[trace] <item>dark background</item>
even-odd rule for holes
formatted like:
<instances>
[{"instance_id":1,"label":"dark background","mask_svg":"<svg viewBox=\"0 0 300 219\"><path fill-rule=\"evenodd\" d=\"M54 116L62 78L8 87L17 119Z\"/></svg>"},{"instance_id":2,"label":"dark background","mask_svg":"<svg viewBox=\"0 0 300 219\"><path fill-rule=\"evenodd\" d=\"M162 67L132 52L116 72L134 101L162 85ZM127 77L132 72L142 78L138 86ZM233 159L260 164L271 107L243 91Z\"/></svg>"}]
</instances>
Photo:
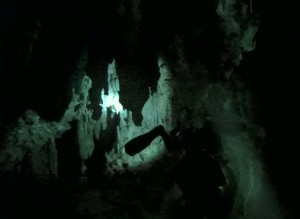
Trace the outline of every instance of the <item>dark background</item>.
<instances>
[{"instance_id":1,"label":"dark background","mask_svg":"<svg viewBox=\"0 0 300 219\"><path fill-rule=\"evenodd\" d=\"M71 87L77 82L75 73L82 53L86 47L89 54L86 70L94 83L91 98L97 103L97 83L103 84L105 71L108 62L115 58L120 68L134 81L140 81L136 89L147 95L149 86L154 86L159 76L152 73L157 71L157 54L172 54L172 49L165 49L173 43L169 40L179 33L187 33L195 28L215 26L216 18L210 12L217 2L211 1L174 1L142 0L140 27L135 31L136 25L131 16L133 8L124 2L125 12L118 8L118 1L66 1L3 0L0 6L0 47L0 105L0 120L1 140L9 126L27 109L32 109L47 121L59 121L71 98ZM299 88L298 81L300 53L299 46L299 16L296 10L296 5L291 2L276 2L269 0L261 1L253 0L253 12L260 15L259 29L255 37L257 43L254 51L244 55L244 59L236 70L238 77L245 81L248 89L252 92L258 111L255 119L266 129L266 142L263 152L263 158L266 162L267 172L278 193L279 199L288 208L296 213L299 194L298 136ZM199 41L189 38L191 45L206 51L213 47L213 52L218 52L215 42L220 39L215 34L218 30L208 28L212 37L203 37L205 44L196 45ZM138 100L134 107L128 105L132 97L129 92L124 100L125 107L140 113L144 99ZM190 59L199 58L207 61L215 58L213 53L203 56L190 50ZM140 122L141 116L137 114L135 121ZM98 76L103 79L97 82ZM217 63L217 59L210 64Z\"/></svg>"}]
</instances>

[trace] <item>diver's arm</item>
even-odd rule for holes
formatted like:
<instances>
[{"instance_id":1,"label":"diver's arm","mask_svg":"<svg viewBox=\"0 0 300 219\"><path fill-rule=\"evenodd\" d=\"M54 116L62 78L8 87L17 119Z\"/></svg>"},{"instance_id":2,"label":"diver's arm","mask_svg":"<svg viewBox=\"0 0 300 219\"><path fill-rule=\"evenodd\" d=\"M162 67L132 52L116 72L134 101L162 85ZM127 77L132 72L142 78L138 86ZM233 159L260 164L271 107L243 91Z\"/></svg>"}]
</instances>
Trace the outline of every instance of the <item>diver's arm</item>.
<instances>
[{"instance_id":1,"label":"diver's arm","mask_svg":"<svg viewBox=\"0 0 300 219\"><path fill-rule=\"evenodd\" d=\"M162 125L160 129L159 127L159 131L160 135L161 136L168 151L172 151L173 148L174 150L173 146L174 146L170 137L166 131L165 130L163 126Z\"/></svg>"},{"instance_id":2,"label":"diver's arm","mask_svg":"<svg viewBox=\"0 0 300 219\"><path fill-rule=\"evenodd\" d=\"M157 137L161 135L162 131L163 130L164 130L163 126L158 126L150 131L131 140L125 144L125 152L130 155L132 156L140 152L151 144L152 141Z\"/></svg>"},{"instance_id":3,"label":"diver's arm","mask_svg":"<svg viewBox=\"0 0 300 219\"><path fill-rule=\"evenodd\" d=\"M176 150L175 145L172 141L170 137L163 126L161 124L150 131L131 140L125 144L125 152L130 155L132 156L140 152L144 149L151 144L151 143L156 137L161 136L168 151L173 151L175 148Z\"/></svg>"}]
</instances>

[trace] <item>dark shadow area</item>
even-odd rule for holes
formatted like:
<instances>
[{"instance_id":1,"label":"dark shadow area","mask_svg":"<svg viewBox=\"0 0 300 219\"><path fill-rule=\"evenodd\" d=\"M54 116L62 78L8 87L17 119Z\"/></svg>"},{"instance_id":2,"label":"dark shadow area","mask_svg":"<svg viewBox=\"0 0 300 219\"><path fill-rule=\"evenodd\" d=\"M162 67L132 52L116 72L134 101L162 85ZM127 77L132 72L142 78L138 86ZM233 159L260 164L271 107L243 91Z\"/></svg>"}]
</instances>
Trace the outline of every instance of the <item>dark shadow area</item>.
<instances>
[{"instance_id":1,"label":"dark shadow area","mask_svg":"<svg viewBox=\"0 0 300 219\"><path fill-rule=\"evenodd\" d=\"M81 176L81 159L79 153L79 146L77 140L77 121L74 121L70 123L71 129L65 132L61 137L56 140L57 153L58 167L58 179L62 182L64 182L69 183L73 181L77 181Z\"/></svg>"},{"instance_id":2,"label":"dark shadow area","mask_svg":"<svg viewBox=\"0 0 300 219\"><path fill-rule=\"evenodd\" d=\"M97 187L105 177L104 172L106 165L105 153L103 145L104 146L106 145L102 144L100 140L94 139L95 144L95 148L91 157L88 158L85 163L87 168L86 172L85 172L84 176L86 176L89 183L91 187Z\"/></svg>"},{"instance_id":3,"label":"dark shadow area","mask_svg":"<svg viewBox=\"0 0 300 219\"><path fill-rule=\"evenodd\" d=\"M225 199L222 197L220 188L226 185L226 179L222 169L219 163L211 153L216 153L219 148L219 142L217 136L207 122L201 129L192 127L186 128L176 128L168 135L163 126L159 126L150 131L131 140L125 145L125 151L130 155L136 154L148 146L154 138L161 136L169 152L184 150L183 159L176 165L172 169L168 176L178 184L183 193L183 197L185 202L185 210L184 217L194 217L201 218L205 217L210 219L225 218L229 217L230 209L225 209L231 204L225 203Z\"/></svg>"},{"instance_id":4,"label":"dark shadow area","mask_svg":"<svg viewBox=\"0 0 300 219\"><path fill-rule=\"evenodd\" d=\"M297 148L294 142L298 142L298 130L294 126L294 122L299 120L299 102L300 96L297 90L299 86L299 81L297 78L297 72L300 72L299 63L299 59L300 55L299 50L300 46L299 42L300 32L294 27L299 26L299 15L291 4L282 4L271 1L264 2L256 2L262 12L258 31L255 38L257 42L256 48L253 52L246 54L241 64L237 70L238 75L247 84L247 88L251 91L255 105L253 113L257 123L264 126L266 133L266 138L263 150L263 157L268 174L271 179L273 185L278 193L279 201L287 209L289 213L297 218L300 216L299 209L296 204L300 194L299 185L299 179L294 177L296 172L298 171L299 163Z\"/></svg>"},{"instance_id":5,"label":"dark shadow area","mask_svg":"<svg viewBox=\"0 0 300 219\"><path fill-rule=\"evenodd\" d=\"M73 217L75 208L76 198L70 193L69 193L67 188L54 182L42 182L38 180L21 175L1 174L0 177L0 213L1 219L15 219L25 217L29 217L34 219L43 218L48 219L58 217Z\"/></svg>"}]
</instances>

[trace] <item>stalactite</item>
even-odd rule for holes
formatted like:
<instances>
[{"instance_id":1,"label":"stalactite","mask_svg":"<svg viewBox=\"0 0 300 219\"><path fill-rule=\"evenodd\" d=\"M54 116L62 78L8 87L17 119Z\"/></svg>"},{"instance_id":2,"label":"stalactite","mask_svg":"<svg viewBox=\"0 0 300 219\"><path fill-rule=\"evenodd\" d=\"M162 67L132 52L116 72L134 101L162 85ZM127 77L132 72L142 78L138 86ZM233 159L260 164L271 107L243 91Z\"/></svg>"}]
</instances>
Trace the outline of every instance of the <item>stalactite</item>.
<instances>
[{"instance_id":1,"label":"stalactite","mask_svg":"<svg viewBox=\"0 0 300 219\"><path fill-rule=\"evenodd\" d=\"M254 37L258 29L258 20L253 16L250 17L249 13L247 13L249 7L252 14L252 0L249 5L236 0L226 0L224 1L220 1L216 11L219 16L221 20L220 27L225 34L224 40L225 46L225 51L223 51L223 64L228 63L232 64L232 68L228 69L222 69L226 79L230 78L232 74L232 70L233 66L238 66L242 60L244 52L249 52L255 49L255 44ZM239 11L235 9L238 4L242 7Z\"/></svg>"},{"instance_id":2,"label":"stalactite","mask_svg":"<svg viewBox=\"0 0 300 219\"><path fill-rule=\"evenodd\" d=\"M157 92L151 93L150 91L149 97L142 110L143 120L141 126L137 126L132 119L132 113L125 109L119 112L120 122L117 128L117 137L114 150L106 154L108 172L123 171L125 165L129 168L135 168L139 166L148 165L155 160L162 156L165 151L165 147L160 139L155 139L149 147L135 156L131 157L125 153L124 146L128 141L141 134L143 134L155 127L159 125L164 125L167 129L171 129L173 124L171 102L172 96L171 75L169 70L162 59L158 59L158 63L160 72L160 77L158 83ZM109 87L116 82L114 81L108 81ZM110 107L107 105L103 104L103 106Z\"/></svg>"}]
</instances>

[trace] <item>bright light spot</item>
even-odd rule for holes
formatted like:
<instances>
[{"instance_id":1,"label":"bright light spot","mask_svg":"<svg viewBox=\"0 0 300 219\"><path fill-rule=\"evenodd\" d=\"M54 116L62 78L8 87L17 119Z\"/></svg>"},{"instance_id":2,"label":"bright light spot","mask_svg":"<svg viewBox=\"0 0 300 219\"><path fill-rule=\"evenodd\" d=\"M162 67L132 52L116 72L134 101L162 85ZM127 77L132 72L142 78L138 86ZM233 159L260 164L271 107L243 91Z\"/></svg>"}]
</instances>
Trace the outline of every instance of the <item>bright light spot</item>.
<instances>
[{"instance_id":1,"label":"bright light spot","mask_svg":"<svg viewBox=\"0 0 300 219\"><path fill-rule=\"evenodd\" d=\"M101 94L102 104L100 104L105 111L108 108L110 108L112 112L117 113L117 114L123 110L123 106L122 105L119 101L119 96L118 94L114 95L113 93L108 94L110 95L106 95L105 96L104 91L102 88Z\"/></svg>"},{"instance_id":2,"label":"bright light spot","mask_svg":"<svg viewBox=\"0 0 300 219\"><path fill-rule=\"evenodd\" d=\"M118 96L108 95L106 105L107 107L111 107L111 109L112 111L117 113L117 114L121 111L123 110L123 106L122 105L119 101L119 97Z\"/></svg>"},{"instance_id":3,"label":"bright light spot","mask_svg":"<svg viewBox=\"0 0 300 219\"><path fill-rule=\"evenodd\" d=\"M107 108L110 108L113 113L117 113L118 115L122 110L123 112L123 107L121 103L119 101L119 93L118 93L120 89L119 81L116 70L116 65L114 60L112 63L108 65L108 72L107 70L108 78L108 95L105 95L104 93L104 89L102 89L101 94L102 104L99 105L102 106L104 112L105 110L106 112Z\"/></svg>"}]
</instances>

